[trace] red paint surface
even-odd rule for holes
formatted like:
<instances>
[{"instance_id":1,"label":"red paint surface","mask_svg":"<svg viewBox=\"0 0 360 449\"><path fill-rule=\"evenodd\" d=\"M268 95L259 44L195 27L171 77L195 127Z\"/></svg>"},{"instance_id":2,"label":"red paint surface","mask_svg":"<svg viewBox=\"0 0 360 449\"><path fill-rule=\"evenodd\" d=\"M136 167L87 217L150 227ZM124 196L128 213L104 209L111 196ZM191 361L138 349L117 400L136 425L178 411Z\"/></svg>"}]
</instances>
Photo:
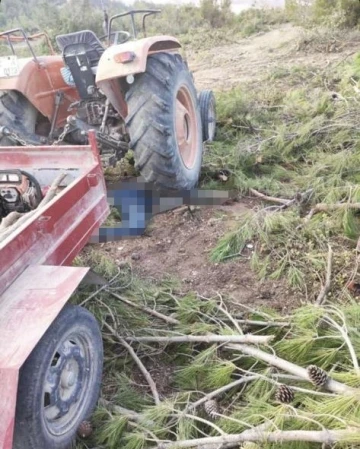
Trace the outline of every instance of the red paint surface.
<instances>
[{"instance_id":1,"label":"red paint surface","mask_svg":"<svg viewBox=\"0 0 360 449\"><path fill-rule=\"evenodd\" d=\"M25 169L79 169L78 177L59 194L45 207L37 210L35 214L0 245L0 436L0 449L12 449L12 440L19 369L68 300L87 272L88 268L76 268L63 266L70 264L88 242L91 236L102 224L109 212L104 177L94 135L90 135L91 146L81 147L70 147L0 148L0 169L20 168Z\"/></svg>"}]
</instances>

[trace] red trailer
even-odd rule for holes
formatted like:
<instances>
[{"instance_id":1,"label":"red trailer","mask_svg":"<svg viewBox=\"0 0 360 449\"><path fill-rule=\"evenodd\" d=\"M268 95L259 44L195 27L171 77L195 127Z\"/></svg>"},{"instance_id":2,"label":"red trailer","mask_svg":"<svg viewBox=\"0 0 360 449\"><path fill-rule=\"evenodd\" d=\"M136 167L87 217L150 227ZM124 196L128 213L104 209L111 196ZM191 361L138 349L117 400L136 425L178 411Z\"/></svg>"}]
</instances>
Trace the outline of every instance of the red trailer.
<instances>
[{"instance_id":1,"label":"red trailer","mask_svg":"<svg viewBox=\"0 0 360 449\"><path fill-rule=\"evenodd\" d=\"M21 169L37 180L44 195L60 172L65 176L56 196L47 204L36 208L21 225L10 234L0 240L0 449L60 449L70 446L79 424L91 414L97 402L101 383L103 353L100 329L94 317L87 311L79 307L67 305L68 300L87 274L90 269L71 266L72 262L105 220L109 212L104 176L94 134L90 133L90 146L16 147L0 147L0 174Z\"/></svg>"}]
</instances>

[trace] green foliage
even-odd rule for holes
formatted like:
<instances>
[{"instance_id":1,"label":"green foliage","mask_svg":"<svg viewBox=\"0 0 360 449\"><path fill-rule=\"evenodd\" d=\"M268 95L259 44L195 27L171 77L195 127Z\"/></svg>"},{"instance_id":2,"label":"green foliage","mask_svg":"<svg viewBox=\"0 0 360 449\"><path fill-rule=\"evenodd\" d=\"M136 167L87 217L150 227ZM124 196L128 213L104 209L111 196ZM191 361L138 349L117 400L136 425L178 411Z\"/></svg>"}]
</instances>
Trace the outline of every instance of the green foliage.
<instances>
[{"instance_id":1,"label":"green foliage","mask_svg":"<svg viewBox=\"0 0 360 449\"><path fill-rule=\"evenodd\" d=\"M105 354L105 373L103 395L107 400L108 410L102 405L93 416L95 432L90 443L109 448L147 449L154 446L154 441L199 438L203 435L219 435L201 406L193 410L190 405L210 392L229 384L249 372L259 375L257 380L232 389L217 397L222 417L214 423L227 433L239 433L253 426L269 423L272 430L319 430L323 427L335 430L357 425L360 418L359 397L325 396L308 382L282 379L280 372L253 358L215 344L192 344L172 345L132 343L134 349L152 375L159 369L160 377L155 377L157 386L161 391L161 403L155 406L149 389L133 361L121 345L104 328ZM99 292L87 305L99 318L100 322L110 322L123 337L136 335L176 335L184 333L197 334L208 326L212 334L233 334L237 332L219 307L217 299L201 300L194 294L174 296L169 283L157 285L137 279L130 271L114 280L110 287L127 298L182 320L178 326L172 326L112 299L108 292ZM348 347L339 328L344 329L351 340L356 352L360 352L358 329L360 322L360 305L354 301L322 307L306 304L287 317L287 328L270 328L275 340L267 351L305 368L313 362L330 373L333 378L350 386L360 387L360 376L355 371ZM305 392L295 391L295 402L289 406L275 402L275 393L280 382L291 386L305 388ZM248 320L279 320L278 314L270 309L266 311L247 312ZM276 233L281 233L284 225L281 220L272 218L265 226ZM102 259L89 252L86 260L100 262L99 267L112 275ZM136 419L118 412L117 405L138 413ZM267 325L249 330L260 335L268 335ZM79 300L92 292L87 288L79 292ZM292 449L299 446L284 442L285 449ZM172 367L164 377L165 367ZM343 446L350 449L352 440Z\"/></svg>"},{"instance_id":2,"label":"green foliage","mask_svg":"<svg viewBox=\"0 0 360 449\"><path fill-rule=\"evenodd\" d=\"M117 449L119 446L119 441L121 441L122 437L127 426L128 418L121 416L111 416L109 420L103 425L98 435L97 439L100 444L106 444L109 449Z\"/></svg>"},{"instance_id":3,"label":"green foliage","mask_svg":"<svg viewBox=\"0 0 360 449\"><path fill-rule=\"evenodd\" d=\"M211 27L218 28L230 24L233 17L231 10L231 1L227 0L200 0L200 8L201 14L203 19L208 22Z\"/></svg>"},{"instance_id":4,"label":"green foliage","mask_svg":"<svg viewBox=\"0 0 360 449\"><path fill-rule=\"evenodd\" d=\"M354 0L316 0L312 1L308 0L286 0L286 12L291 19L297 21L303 25L305 20L307 23L324 24L329 26L346 27L353 27L358 25L360 20L360 3Z\"/></svg>"},{"instance_id":5,"label":"green foliage","mask_svg":"<svg viewBox=\"0 0 360 449\"><path fill-rule=\"evenodd\" d=\"M275 9L263 8L265 9L257 8L251 8L240 13L236 18L236 26L241 32L242 36L249 36L256 33L269 31L274 25L277 25L282 23L286 23L288 19L285 13L281 8Z\"/></svg>"},{"instance_id":6,"label":"green foliage","mask_svg":"<svg viewBox=\"0 0 360 449\"><path fill-rule=\"evenodd\" d=\"M294 68L279 77L279 68L260 84L219 94L218 107L220 130L219 135L227 144L223 146L214 144L206 156L206 164L230 171L231 175L227 186L246 194L252 188L269 195L290 200L296 198L302 192L312 191L300 202L287 209L276 211L276 206L271 203L258 207L256 211L240 218L238 228L222 238L211 254L211 259L215 262L224 261L240 252L250 243L256 247L250 263L261 279L267 277L275 280L285 277L292 288L305 291L309 294L320 289L319 280L324 277L329 243L335 251L333 273L336 282L331 293L344 295L344 288L352 270L351 265L354 256L354 246L360 232L359 215L352 209L345 207L325 213L316 214L309 220L304 219L315 204L354 203L359 202L360 196L358 167L360 162L359 143L358 99L353 95L360 78L359 55L354 58L328 71L324 82L324 74L312 68ZM322 87L330 80L339 97L335 99Z\"/></svg>"}]
</instances>

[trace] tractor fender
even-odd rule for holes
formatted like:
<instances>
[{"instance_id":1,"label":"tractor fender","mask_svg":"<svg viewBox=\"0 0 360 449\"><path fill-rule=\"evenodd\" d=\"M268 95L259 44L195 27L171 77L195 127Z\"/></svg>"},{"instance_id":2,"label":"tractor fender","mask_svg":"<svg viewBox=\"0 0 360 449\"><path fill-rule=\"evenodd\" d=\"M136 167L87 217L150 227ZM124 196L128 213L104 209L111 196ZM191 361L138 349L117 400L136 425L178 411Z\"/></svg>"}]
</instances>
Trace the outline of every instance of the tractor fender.
<instances>
[{"instance_id":1,"label":"tractor fender","mask_svg":"<svg viewBox=\"0 0 360 449\"><path fill-rule=\"evenodd\" d=\"M146 70L148 56L155 53L164 52L179 52L181 45L177 39L169 36L155 36L134 41L130 41L126 43L109 47L103 54L98 64L96 79L96 84L104 93L123 118L127 117L127 107L119 80L123 79L130 75L143 74ZM121 62L121 55L128 54L132 54L132 59L125 62Z\"/></svg>"},{"instance_id":2,"label":"tractor fender","mask_svg":"<svg viewBox=\"0 0 360 449\"><path fill-rule=\"evenodd\" d=\"M72 102L78 101L79 97L76 89L67 85L63 79L61 73L61 68L65 66L61 56L45 56L43 57L38 57L36 62L33 58L27 58L19 59L19 70L18 75L6 78L0 78L0 91L7 91L11 90L19 92L44 116L51 120L54 115L55 109L55 98L56 92L61 91L65 94L63 101L60 106L56 126L60 126L65 124L68 113L68 108Z\"/></svg>"}]
</instances>

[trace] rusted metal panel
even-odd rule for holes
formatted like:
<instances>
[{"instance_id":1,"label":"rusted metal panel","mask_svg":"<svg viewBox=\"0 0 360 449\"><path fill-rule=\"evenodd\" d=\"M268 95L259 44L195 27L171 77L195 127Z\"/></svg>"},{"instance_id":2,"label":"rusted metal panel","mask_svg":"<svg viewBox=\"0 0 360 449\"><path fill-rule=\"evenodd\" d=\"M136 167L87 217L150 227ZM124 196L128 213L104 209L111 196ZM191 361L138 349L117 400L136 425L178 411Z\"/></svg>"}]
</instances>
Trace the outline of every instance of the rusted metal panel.
<instances>
[{"instance_id":1,"label":"rusted metal panel","mask_svg":"<svg viewBox=\"0 0 360 449\"><path fill-rule=\"evenodd\" d=\"M129 75L133 75L146 72L146 68L148 55L154 53L166 50L168 52L176 51L177 53L181 47L180 42L175 38L168 36L158 36L141 39L118 45L114 45L105 50L99 62L96 77L96 84L104 93L118 113L125 119L128 113L127 104L125 100L125 95L118 79L125 78ZM124 64L117 62L118 55L129 52L136 54L133 61Z\"/></svg>"},{"instance_id":2,"label":"rusted metal panel","mask_svg":"<svg viewBox=\"0 0 360 449\"><path fill-rule=\"evenodd\" d=\"M0 448L11 449L12 431L15 407L18 371L36 345L68 300L73 292L88 272L88 268L48 266L31 266L26 269L4 294L0 297L0 410L4 412L0 414Z\"/></svg>"},{"instance_id":3,"label":"rusted metal panel","mask_svg":"<svg viewBox=\"0 0 360 449\"><path fill-rule=\"evenodd\" d=\"M96 82L97 84L114 79L145 72L149 52L164 51L164 45L167 51L174 50L178 50L182 47L180 43L176 38L169 36L155 36L153 37L145 38L117 45L114 45L107 48L101 57L97 71L96 78ZM117 63L115 59L116 54L130 52L135 53L136 57L133 61L125 64Z\"/></svg>"},{"instance_id":4,"label":"rusted metal panel","mask_svg":"<svg viewBox=\"0 0 360 449\"><path fill-rule=\"evenodd\" d=\"M0 78L0 90L15 90L21 93L46 117L51 120L54 114L55 108L55 93L60 90L64 92L64 100L60 106L56 127L64 124L68 115L68 109L71 103L78 101L79 97L76 88L68 86L63 79L61 72L61 68L65 67L61 55L57 56L50 56L38 57L39 64L32 58L19 59L21 70L18 76L9 78Z\"/></svg>"}]
</instances>

